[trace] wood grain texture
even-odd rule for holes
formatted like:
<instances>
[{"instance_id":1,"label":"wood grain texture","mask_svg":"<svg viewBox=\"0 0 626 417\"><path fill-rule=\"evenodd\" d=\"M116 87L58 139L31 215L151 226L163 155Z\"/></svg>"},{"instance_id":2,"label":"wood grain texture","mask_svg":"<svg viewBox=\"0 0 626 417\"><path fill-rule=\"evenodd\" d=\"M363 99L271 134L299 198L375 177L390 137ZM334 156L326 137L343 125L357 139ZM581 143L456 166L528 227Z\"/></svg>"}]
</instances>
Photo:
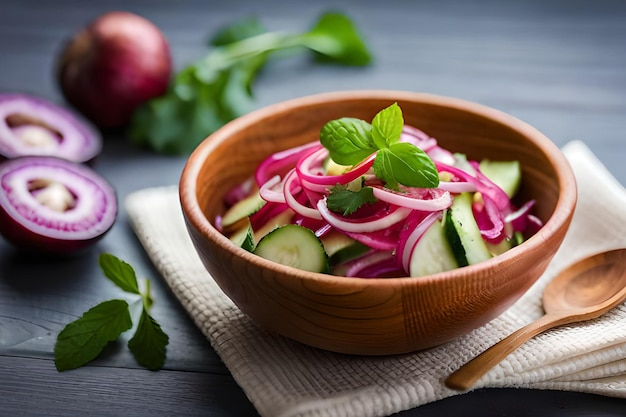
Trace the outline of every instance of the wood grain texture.
<instances>
[{"instance_id":1,"label":"wood grain texture","mask_svg":"<svg viewBox=\"0 0 626 417\"><path fill-rule=\"evenodd\" d=\"M257 108L307 94L347 89L379 88L428 92L469 99L508 112L536 127L560 146L573 139L582 139L622 184L626 184L626 143L622 134L626 129L626 54L626 2L610 0L535 0L508 2L496 0L388 1L363 0L342 2L340 6L353 17L371 45L376 59L372 68L358 69L311 65L307 56L272 62L254 86ZM123 409L136 416L193 415L186 406L195 407L196 415L235 416L256 416L252 407L230 377L226 368L152 267L128 225L122 210L115 227L92 251L72 259L34 259L19 254L0 237L0 415L27 415L84 416L87 409L95 415L124 415ZM339 7L336 1L240 0L217 2L202 0L111 0L104 2L87 2L76 0L1 0L0 5L0 91L32 92L59 103L63 102L52 74L55 56L62 42L74 31L99 14L113 9L134 11L158 24L170 41L177 70L207 53L206 38L216 29L245 15L258 15L269 29L301 31L324 9ZM132 264L140 277L153 277L154 314L171 336L166 367L176 372L155 374L138 368L127 349L115 348L79 375L56 373L50 356L58 330L98 302L120 294L102 278L95 262L100 251L114 252ZM512 390L479 390L397 414L401 417L455 415L475 416L502 415L622 415L625 401L575 393ZM161 156L133 146L122 132L106 132L104 150L96 162L96 169L115 185L120 199L140 188L177 183L186 158ZM123 383L134 395L99 387ZM161 411L153 405L157 399L170 404Z\"/></svg>"},{"instance_id":2,"label":"wood grain texture","mask_svg":"<svg viewBox=\"0 0 626 417\"><path fill-rule=\"evenodd\" d=\"M549 139L531 126L496 110L465 101L426 94L371 90L321 94L293 100L259 110L234 121L205 140L190 157L181 177L180 186L181 203L193 241L204 264L226 294L247 314L266 328L309 345L342 353L383 355L404 353L436 346L463 335L494 318L515 302L542 274L564 237L572 217L577 195L573 173L563 155ZM307 272L269 262L236 246L213 226L216 216L223 214L223 198L228 189L250 177L259 163L270 154L316 140L323 124L343 116L371 120L376 113L396 101L401 107L406 124L422 129L446 149L467 154L470 159L518 159L522 168L522 201L535 200L537 213L545 223L544 227L527 241L502 255L476 265L426 277L389 279L351 279Z\"/></svg>"},{"instance_id":3,"label":"wood grain texture","mask_svg":"<svg viewBox=\"0 0 626 417\"><path fill-rule=\"evenodd\" d=\"M458 369L446 379L446 386L459 390L467 390L483 375L531 338L549 329L559 326L597 318L622 302L626 299L626 248L597 254L577 262L558 274L544 289L543 297L544 315L535 321L525 325L498 342Z\"/></svg>"}]
</instances>

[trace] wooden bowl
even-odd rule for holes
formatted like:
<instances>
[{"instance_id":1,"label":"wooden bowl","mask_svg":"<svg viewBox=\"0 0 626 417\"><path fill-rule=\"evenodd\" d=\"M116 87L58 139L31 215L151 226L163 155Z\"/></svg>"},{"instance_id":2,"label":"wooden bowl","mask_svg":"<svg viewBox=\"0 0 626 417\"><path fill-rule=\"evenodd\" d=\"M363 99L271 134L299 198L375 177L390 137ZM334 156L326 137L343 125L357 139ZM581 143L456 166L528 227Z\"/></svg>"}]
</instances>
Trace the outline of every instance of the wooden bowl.
<instances>
[{"instance_id":1,"label":"wooden bowl","mask_svg":"<svg viewBox=\"0 0 626 417\"><path fill-rule=\"evenodd\" d=\"M466 101L424 94L394 91L351 91L316 95L283 102L251 113L231 122L204 140L188 159L180 181L180 198L188 231L202 262L223 291L241 310L264 328L314 347L350 354L379 355L404 353L428 348L450 341L488 322L503 312L524 294L544 271L560 245L571 220L577 196L575 179L566 158L549 139L537 130L521 121L499 111ZM239 248L217 230L213 223L216 217L225 211L223 196L232 187L250 176L258 164L271 153L315 140L324 124L330 120L346 116L356 117L370 121L375 114L395 101L401 106L407 124L420 128L438 140L441 145L452 151L465 153L472 159L520 160L524 180L519 193L520 201L536 199L535 214L545 222L544 227L527 241L505 253L482 263L439 274L416 278L349 278L306 272L272 262Z\"/></svg>"}]
</instances>

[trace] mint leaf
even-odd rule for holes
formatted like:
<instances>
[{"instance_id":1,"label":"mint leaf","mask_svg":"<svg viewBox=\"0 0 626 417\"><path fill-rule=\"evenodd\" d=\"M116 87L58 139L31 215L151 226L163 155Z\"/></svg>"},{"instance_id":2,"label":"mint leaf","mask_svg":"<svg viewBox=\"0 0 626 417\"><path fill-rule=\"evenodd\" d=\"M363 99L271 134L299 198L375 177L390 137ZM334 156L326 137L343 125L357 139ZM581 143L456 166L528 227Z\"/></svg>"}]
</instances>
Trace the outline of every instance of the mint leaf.
<instances>
[{"instance_id":1,"label":"mint leaf","mask_svg":"<svg viewBox=\"0 0 626 417\"><path fill-rule=\"evenodd\" d=\"M331 188L330 193L327 198L327 205L329 209L334 212L339 213L345 216L353 213L366 203L374 203L378 200L373 196L373 191L371 187L364 187L357 191L348 190L345 186L337 185Z\"/></svg>"},{"instance_id":2,"label":"mint leaf","mask_svg":"<svg viewBox=\"0 0 626 417\"><path fill-rule=\"evenodd\" d=\"M320 133L320 142L329 152L331 159L335 162L342 165L354 165L361 161L377 150L371 136L371 125L363 120L354 118L345 117L339 119L333 120L325 124Z\"/></svg>"},{"instance_id":3,"label":"mint leaf","mask_svg":"<svg viewBox=\"0 0 626 417\"><path fill-rule=\"evenodd\" d=\"M103 253L98 256L98 263L104 275L122 289L127 292L135 294L140 294L134 269L127 263L123 261L111 254Z\"/></svg>"},{"instance_id":4,"label":"mint leaf","mask_svg":"<svg viewBox=\"0 0 626 417\"><path fill-rule=\"evenodd\" d=\"M403 142L399 142L378 151L373 166L375 172L378 177L386 182L386 186L393 189L397 189L399 183L409 187L431 188L436 187L439 183L438 172L433 162L424 151L409 143Z\"/></svg>"},{"instance_id":5,"label":"mint leaf","mask_svg":"<svg viewBox=\"0 0 626 417\"><path fill-rule=\"evenodd\" d=\"M145 307L142 311L137 329L133 337L129 340L128 345L136 360L139 364L151 370L157 370L163 367L166 357L166 347L169 343L169 339L168 335L164 333L157 321L149 315Z\"/></svg>"},{"instance_id":6,"label":"mint leaf","mask_svg":"<svg viewBox=\"0 0 626 417\"><path fill-rule=\"evenodd\" d=\"M402 112L397 103L395 103L377 113L372 122L372 133L373 141L379 149L385 148L399 141L404 123Z\"/></svg>"},{"instance_id":7,"label":"mint leaf","mask_svg":"<svg viewBox=\"0 0 626 417\"><path fill-rule=\"evenodd\" d=\"M59 334L54 348L55 364L58 371L70 370L81 366L96 358L108 343L117 339L121 333L132 327L128 303L123 300L110 300L101 303L87 311L78 319L68 324Z\"/></svg>"}]
</instances>

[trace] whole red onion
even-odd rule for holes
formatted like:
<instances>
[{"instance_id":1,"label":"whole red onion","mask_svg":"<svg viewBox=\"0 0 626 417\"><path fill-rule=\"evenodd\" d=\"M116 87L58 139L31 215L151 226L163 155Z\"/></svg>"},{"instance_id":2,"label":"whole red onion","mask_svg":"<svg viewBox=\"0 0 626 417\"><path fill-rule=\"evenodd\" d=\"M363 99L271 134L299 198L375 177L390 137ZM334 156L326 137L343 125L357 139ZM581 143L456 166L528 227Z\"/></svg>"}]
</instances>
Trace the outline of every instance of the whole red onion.
<instances>
[{"instance_id":1,"label":"whole red onion","mask_svg":"<svg viewBox=\"0 0 626 417\"><path fill-rule=\"evenodd\" d=\"M150 99L165 93L171 76L171 57L168 42L160 30L153 23L142 17L129 12L113 11L100 16L79 32L64 46L58 64L58 80L63 94L67 101L98 126L104 128L114 128L126 125L137 106Z\"/></svg>"}]
</instances>

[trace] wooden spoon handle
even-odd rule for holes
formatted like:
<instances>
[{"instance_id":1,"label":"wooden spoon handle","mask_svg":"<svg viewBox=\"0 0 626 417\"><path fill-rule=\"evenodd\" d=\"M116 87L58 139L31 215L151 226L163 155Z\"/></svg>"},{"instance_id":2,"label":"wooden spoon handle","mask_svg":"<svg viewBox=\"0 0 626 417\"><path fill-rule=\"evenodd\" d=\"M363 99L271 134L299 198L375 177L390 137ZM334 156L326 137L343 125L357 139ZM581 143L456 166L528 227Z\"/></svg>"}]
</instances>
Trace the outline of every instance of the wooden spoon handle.
<instances>
[{"instance_id":1,"label":"wooden spoon handle","mask_svg":"<svg viewBox=\"0 0 626 417\"><path fill-rule=\"evenodd\" d=\"M467 363L453 373L446 379L445 383L449 388L457 390L467 390L482 376L528 340L540 333L555 326L562 324L562 316L545 315L537 320L521 328L495 344Z\"/></svg>"}]
</instances>

